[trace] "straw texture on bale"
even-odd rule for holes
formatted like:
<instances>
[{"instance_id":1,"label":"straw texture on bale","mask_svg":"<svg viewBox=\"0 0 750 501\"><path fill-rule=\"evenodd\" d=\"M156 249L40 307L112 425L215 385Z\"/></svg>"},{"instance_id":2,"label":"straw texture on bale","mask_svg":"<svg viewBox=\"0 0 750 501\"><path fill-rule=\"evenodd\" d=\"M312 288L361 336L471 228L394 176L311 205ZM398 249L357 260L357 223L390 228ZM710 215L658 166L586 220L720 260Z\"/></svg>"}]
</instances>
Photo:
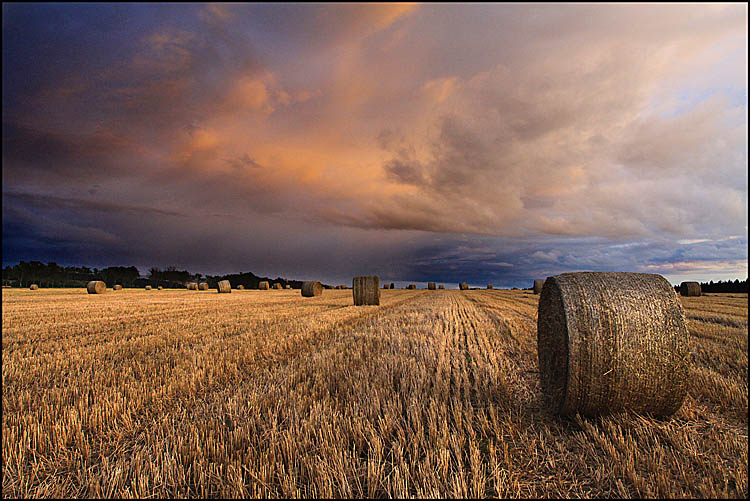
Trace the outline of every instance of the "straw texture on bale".
<instances>
[{"instance_id":1,"label":"straw texture on bale","mask_svg":"<svg viewBox=\"0 0 750 501\"><path fill-rule=\"evenodd\" d=\"M488 284L487 287L488 291L489 290L494 288L493 284Z\"/></svg>"},{"instance_id":2,"label":"straw texture on bale","mask_svg":"<svg viewBox=\"0 0 750 501\"><path fill-rule=\"evenodd\" d=\"M442 284L441 283L438 287L438 289L445 289L445 286Z\"/></svg>"},{"instance_id":3,"label":"straw texture on bale","mask_svg":"<svg viewBox=\"0 0 750 501\"><path fill-rule=\"evenodd\" d=\"M469 288L468 283L466 282L463 282L459 283L459 289L462 290L468 290Z\"/></svg>"},{"instance_id":4,"label":"straw texture on bale","mask_svg":"<svg viewBox=\"0 0 750 501\"><path fill-rule=\"evenodd\" d=\"M230 281L226 280L222 280L218 282L217 283L217 289L218 293L231 293L231 285Z\"/></svg>"},{"instance_id":5,"label":"straw texture on bale","mask_svg":"<svg viewBox=\"0 0 750 501\"><path fill-rule=\"evenodd\" d=\"M436 290L436 283L434 282L428 282L428 289L431 290Z\"/></svg>"},{"instance_id":6,"label":"straw texture on bale","mask_svg":"<svg viewBox=\"0 0 750 501\"><path fill-rule=\"evenodd\" d=\"M539 300L538 313L538 360L543 393L555 412L565 415L579 414L592 416L608 414L626 410L657 415L668 416L679 410L686 396L688 383L688 334L683 308L671 285L661 275L617 272L579 272L553 276L546 280Z\"/></svg>"},{"instance_id":7,"label":"straw texture on bale","mask_svg":"<svg viewBox=\"0 0 750 501\"><path fill-rule=\"evenodd\" d=\"M31 290L36 290L40 287L36 284L31 284L29 288Z\"/></svg>"},{"instance_id":8,"label":"straw texture on bale","mask_svg":"<svg viewBox=\"0 0 750 501\"><path fill-rule=\"evenodd\" d=\"M152 286L148 285L146 287L145 285L145 290L152 290Z\"/></svg>"},{"instance_id":9,"label":"straw texture on bale","mask_svg":"<svg viewBox=\"0 0 750 501\"><path fill-rule=\"evenodd\" d=\"M198 290L209 290L209 287L207 282L202 282L198 284Z\"/></svg>"},{"instance_id":10,"label":"straw texture on bale","mask_svg":"<svg viewBox=\"0 0 750 501\"><path fill-rule=\"evenodd\" d=\"M278 283L274 283L276 284L273 284L273 289L277 290L281 290L282 288L282 284Z\"/></svg>"},{"instance_id":11,"label":"straw texture on bale","mask_svg":"<svg viewBox=\"0 0 750 501\"><path fill-rule=\"evenodd\" d=\"M87 292L90 294L103 294L106 290L106 286L105 282L101 281L90 281L87 285Z\"/></svg>"},{"instance_id":12,"label":"straw texture on bale","mask_svg":"<svg viewBox=\"0 0 750 501\"><path fill-rule=\"evenodd\" d=\"M120 290L122 289L122 285L118 284L117 284L113 286L113 290L115 291Z\"/></svg>"},{"instance_id":13,"label":"straw texture on bale","mask_svg":"<svg viewBox=\"0 0 750 501\"><path fill-rule=\"evenodd\" d=\"M361 276L353 278L353 298L355 306L364 305L380 305L380 284L378 276Z\"/></svg>"},{"instance_id":14,"label":"straw texture on bale","mask_svg":"<svg viewBox=\"0 0 750 501\"><path fill-rule=\"evenodd\" d=\"M267 281L261 281L260 283L259 281L258 289L261 290L268 290L270 289L269 282Z\"/></svg>"},{"instance_id":15,"label":"straw texture on bale","mask_svg":"<svg viewBox=\"0 0 750 501\"><path fill-rule=\"evenodd\" d=\"M186 286L188 290L198 290L198 284L195 282L189 282L191 283L187 283Z\"/></svg>"},{"instance_id":16,"label":"straw texture on bale","mask_svg":"<svg viewBox=\"0 0 750 501\"><path fill-rule=\"evenodd\" d=\"M237 286L237 289L240 290L244 290L244 285L241 284Z\"/></svg>"},{"instance_id":17,"label":"straw texture on bale","mask_svg":"<svg viewBox=\"0 0 750 501\"><path fill-rule=\"evenodd\" d=\"M682 282L680 286L680 294L683 296L702 296L701 285L697 282Z\"/></svg>"},{"instance_id":18,"label":"straw texture on bale","mask_svg":"<svg viewBox=\"0 0 750 501\"><path fill-rule=\"evenodd\" d=\"M540 294L542 290L545 280L534 280L533 286L533 290L534 294Z\"/></svg>"},{"instance_id":19,"label":"straw texture on bale","mask_svg":"<svg viewBox=\"0 0 750 501\"><path fill-rule=\"evenodd\" d=\"M306 281L302 283L301 294L304 297L312 297L316 296L321 295L323 291L323 287L321 283L317 281Z\"/></svg>"}]
</instances>

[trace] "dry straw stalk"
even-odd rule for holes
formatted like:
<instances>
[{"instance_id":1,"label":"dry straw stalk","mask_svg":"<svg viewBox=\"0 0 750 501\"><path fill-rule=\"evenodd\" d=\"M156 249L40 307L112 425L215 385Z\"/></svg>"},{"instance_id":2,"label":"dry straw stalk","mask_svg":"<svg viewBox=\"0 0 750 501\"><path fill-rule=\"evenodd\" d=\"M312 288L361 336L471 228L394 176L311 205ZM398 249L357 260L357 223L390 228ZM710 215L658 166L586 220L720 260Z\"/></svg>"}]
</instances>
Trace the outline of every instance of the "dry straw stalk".
<instances>
[{"instance_id":1,"label":"dry straw stalk","mask_svg":"<svg viewBox=\"0 0 750 501\"><path fill-rule=\"evenodd\" d=\"M380 305L380 284L378 276L361 276L353 278L353 298L355 306L364 305Z\"/></svg>"},{"instance_id":2,"label":"dry straw stalk","mask_svg":"<svg viewBox=\"0 0 750 501\"><path fill-rule=\"evenodd\" d=\"M691 281L689 282L682 282L680 286L680 294L683 296L702 296L701 285L697 282Z\"/></svg>"},{"instance_id":3,"label":"dry straw stalk","mask_svg":"<svg viewBox=\"0 0 750 501\"><path fill-rule=\"evenodd\" d=\"M103 294L106 290L106 286L105 282L101 281L90 281L87 285L87 292L90 294Z\"/></svg>"},{"instance_id":4,"label":"dry straw stalk","mask_svg":"<svg viewBox=\"0 0 750 501\"><path fill-rule=\"evenodd\" d=\"M629 409L636 412L667 416L678 410L685 399L688 383L688 335L683 308L671 285L661 275L617 272L580 272L559 275L547 278L539 300L537 338L539 368L543 392L553 409L562 414L602 415Z\"/></svg>"},{"instance_id":5,"label":"dry straw stalk","mask_svg":"<svg viewBox=\"0 0 750 501\"><path fill-rule=\"evenodd\" d=\"M231 285L230 281L226 280L222 280L218 282L217 283L217 289L218 293L231 293Z\"/></svg>"},{"instance_id":6,"label":"dry straw stalk","mask_svg":"<svg viewBox=\"0 0 750 501\"><path fill-rule=\"evenodd\" d=\"M306 281L302 283L301 295L304 297L312 297L321 295L323 291L323 287L321 283L317 281Z\"/></svg>"}]
</instances>

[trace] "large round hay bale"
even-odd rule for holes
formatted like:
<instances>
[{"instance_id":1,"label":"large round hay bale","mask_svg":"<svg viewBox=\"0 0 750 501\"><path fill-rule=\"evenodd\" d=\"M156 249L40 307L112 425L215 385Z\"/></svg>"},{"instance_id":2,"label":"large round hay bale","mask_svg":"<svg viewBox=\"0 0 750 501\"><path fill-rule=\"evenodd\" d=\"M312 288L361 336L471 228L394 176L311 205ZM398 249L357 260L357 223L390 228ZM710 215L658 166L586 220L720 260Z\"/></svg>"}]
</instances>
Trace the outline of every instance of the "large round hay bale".
<instances>
[{"instance_id":1,"label":"large round hay bale","mask_svg":"<svg viewBox=\"0 0 750 501\"><path fill-rule=\"evenodd\" d=\"M36 284L31 284L29 288L31 290L38 290L39 288L40 287Z\"/></svg>"},{"instance_id":2,"label":"large round hay bale","mask_svg":"<svg viewBox=\"0 0 750 501\"><path fill-rule=\"evenodd\" d=\"M268 281L260 281L259 284L258 289L261 290L268 290L270 289Z\"/></svg>"},{"instance_id":3,"label":"large round hay bale","mask_svg":"<svg viewBox=\"0 0 750 501\"><path fill-rule=\"evenodd\" d=\"M145 285L145 290L152 290L152 286L148 285L146 287Z\"/></svg>"},{"instance_id":4,"label":"large round hay bale","mask_svg":"<svg viewBox=\"0 0 750 501\"><path fill-rule=\"evenodd\" d=\"M434 282L428 282L428 290L436 290L436 283Z\"/></svg>"},{"instance_id":5,"label":"large round hay bale","mask_svg":"<svg viewBox=\"0 0 750 501\"><path fill-rule=\"evenodd\" d=\"M459 283L459 289L462 290L468 290L469 288L468 283L466 282L463 282Z\"/></svg>"},{"instance_id":6,"label":"large round hay bale","mask_svg":"<svg viewBox=\"0 0 750 501\"><path fill-rule=\"evenodd\" d=\"M617 272L580 272L559 275L547 278L540 296L538 310L538 360L543 393L554 410L562 414L602 415L625 410L667 416L678 410L685 399L688 383L688 334L683 308L669 282L660 275Z\"/></svg>"},{"instance_id":7,"label":"large round hay bale","mask_svg":"<svg viewBox=\"0 0 750 501\"><path fill-rule=\"evenodd\" d=\"M281 290L282 288L282 284L278 283L274 283L273 285L273 289L277 290Z\"/></svg>"},{"instance_id":8,"label":"large round hay bale","mask_svg":"<svg viewBox=\"0 0 750 501\"><path fill-rule=\"evenodd\" d=\"M231 285L229 281L227 280L222 280L218 282L217 283L217 289L218 293L231 293Z\"/></svg>"},{"instance_id":9,"label":"large round hay bale","mask_svg":"<svg viewBox=\"0 0 750 501\"><path fill-rule=\"evenodd\" d=\"M200 282L198 285L198 290L204 291L209 290L209 286L207 282Z\"/></svg>"},{"instance_id":10,"label":"large round hay bale","mask_svg":"<svg viewBox=\"0 0 750 501\"><path fill-rule=\"evenodd\" d=\"M380 301L379 276L361 276L353 278L353 297L355 306L362 305L379 305Z\"/></svg>"},{"instance_id":11,"label":"large round hay bale","mask_svg":"<svg viewBox=\"0 0 750 501\"><path fill-rule=\"evenodd\" d=\"M533 285L533 290L534 294L540 294L542 290L545 280L534 280Z\"/></svg>"},{"instance_id":12,"label":"large round hay bale","mask_svg":"<svg viewBox=\"0 0 750 501\"><path fill-rule=\"evenodd\" d=\"M439 284L441 285L438 285L438 289L445 289L445 286L443 284Z\"/></svg>"},{"instance_id":13,"label":"large round hay bale","mask_svg":"<svg viewBox=\"0 0 750 501\"><path fill-rule=\"evenodd\" d=\"M121 286L123 285L117 284L113 286L113 290L116 291L120 290L124 287Z\"/></svg>"},{"instance_id":14,"label":"large round hay bale","mask_svg":"<svg viewBox=\"0 0 750 501\"><path fill-rule=\"evenodd\" d=\"M323 287L321 283L317 281L305 281L302 285L301 293L303 297L312 297L321 295L323 291Z\"/></svg>"},{"instance_id":15,"label":"large round hay bale","mask_svg":"<svg viewBox=\"0 0 750 501\"><path fill-rule=\"evenodd\" d=\"M106 290L106 286L105 282L101 281L90 281L87 285L87 292L90 294L103 294Z\"/></svg>"},{"instance_id":16,"label":"large round hay bale","mask_svg":"<svg viewBox=\"0 0 750 501\"><path fill-rule=\"evenodd\" d=\"M702 293L700 284L698 282L694 282L682 282L680 286L680 294L683 296L701 296Z\"/></svg>"},{"instance_id":17,"label":"large round hay bale","mask_svg":"<svg viewBox=\"0 0 750 501\"><path fill-rule=\"evenodd\" d=\"M494 288L493 284L488 284L487 287L488 290L494 289Z\"/></svg>"},{"instance_id":18,"label":"large round hay bale","mask_svg":"<svg viewBox=\"0 0 750 501\"><path fill-rule=\"evenodd\" d=\"M195 282L191 282L186 284L188 290L198 290L198 283Z\"/></svg>"},{"instance_id":19,"label":"large round hay bale","mask_svg":"<svg viewBox=\"0 0 750 501\"><path fill-rule=\"evenodd\" d=\"M239 290L244 290L245 286L244 288L244 285L241 284L236 287Z\"/></svg>"}]
</instances>

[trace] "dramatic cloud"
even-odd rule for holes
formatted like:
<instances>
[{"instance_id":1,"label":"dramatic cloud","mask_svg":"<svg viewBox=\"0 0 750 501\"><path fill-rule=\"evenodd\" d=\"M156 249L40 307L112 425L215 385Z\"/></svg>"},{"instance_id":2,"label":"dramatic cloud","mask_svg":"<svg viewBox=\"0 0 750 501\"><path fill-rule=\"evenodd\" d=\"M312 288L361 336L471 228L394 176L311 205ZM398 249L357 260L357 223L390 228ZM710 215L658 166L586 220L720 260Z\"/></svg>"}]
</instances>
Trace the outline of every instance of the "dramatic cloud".
<instances>
[{"instance_id":1,"label":"dramatic cloud","mask_svg":"<svg viewBox=\"0 0 750 501\"><path fill-rule=\"evenodd\" d=\"M3 4L3 261L43 259L86 264L178 265L205 272L251 271L342 283L359 273L376 273L388 281L469 280L523 286L532 278L584 268L661 272L675 282L682 277L728 278L747 275L747 7L743 5L633 5L191 4L179 7L153 4Z\"/></svg>"}]
</instances>

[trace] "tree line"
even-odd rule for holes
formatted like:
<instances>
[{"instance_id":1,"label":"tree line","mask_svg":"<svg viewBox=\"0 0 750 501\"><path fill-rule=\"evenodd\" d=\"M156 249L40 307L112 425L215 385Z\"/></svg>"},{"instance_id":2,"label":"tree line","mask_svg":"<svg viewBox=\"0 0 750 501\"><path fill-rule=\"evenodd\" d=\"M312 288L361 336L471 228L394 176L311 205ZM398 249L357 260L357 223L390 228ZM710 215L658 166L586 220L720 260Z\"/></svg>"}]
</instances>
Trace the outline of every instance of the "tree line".
<instances>
[{"instance_id":1,"label":"tree line","mask_svg":"<svg viewBox=\"0 0 750 501\"><path fill-rule=\"evenodd\" d=\"M224 275L204 275L183 270L179 270L173 266L162 269L155 267L150 268L147 276L143 277L135 266L113 266L100 269L83 266L59 266L55 262L45 263L37 261L21 262L13 266L6 266L2 271L2 285L16 287L28 287L32 284L36 284L43 288L56 287L85 287L88 282L94 280L102 280L110 287L117 284L127 287L141 288L150 285L154 287L162 286L166 288L184 288L188 282L207 282L211 288L215 287L218 281L229 280L233 287L241 285L249 289L257 289L260 281L268 281L271 286L279 282L284 288L287 284L296 289L301 288L302 281L290 280L279 277L275 279L257 276L250 272Z\"/></svg>"},{"instance_id":2,"label":"tree line","mask_svg":"<svg viewBox=\"0 0 750 501\"><path fill-rule=\"evenodd\" d=\"M702 293L748 293L748 281L747 278L741 282L739 279L714 282L715 281L701 282L700 285ZM680 285L675 285L675 290L679 292L680 288Z\"/></svg>"}]
</instances>

